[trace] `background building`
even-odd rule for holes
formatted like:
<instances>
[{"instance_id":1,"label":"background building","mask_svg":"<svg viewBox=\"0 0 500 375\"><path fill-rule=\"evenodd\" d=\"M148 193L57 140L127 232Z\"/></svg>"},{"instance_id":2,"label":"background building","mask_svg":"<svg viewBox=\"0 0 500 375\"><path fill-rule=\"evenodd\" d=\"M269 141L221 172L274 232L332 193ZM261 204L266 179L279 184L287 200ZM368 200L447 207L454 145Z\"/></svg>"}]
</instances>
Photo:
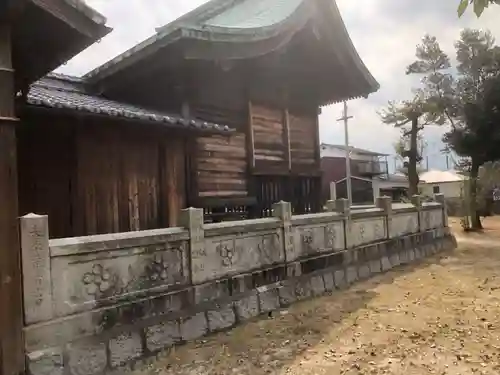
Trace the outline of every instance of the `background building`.
<instances>
[{"instance_id":1,"label":"background building","mask_svg":"<svg viewBox=\"0 0 500 375\"><path fill-rule=\"evenodd\" d=\"M388 155L354 147L350 147L351 179L353 204L373 204L375 198L383 195L390 196L395 200L400 200L401 196L405 195L408 188L408 183L406 177L402 175L389 174L388 163ZM330 185L332 182L336 184L336 194L338 198L347 198L346 167L346 147L342 145L321 144L322 191L324 201L330 199Z\"/></svg>"},{"instance_id":2,"label":"background building","mask_svg":"<svg viewBox=\"0 0 500 375\"><path fill-rule=\"evenodd\" d=\"M433 194L444 194L446 198L460 198L463 192L464 184L466 177L452 170L448 171L430 170L420 175L420 180L419 187L422 194L426 196L433 196Z\"/></svg>"}]
</instances>

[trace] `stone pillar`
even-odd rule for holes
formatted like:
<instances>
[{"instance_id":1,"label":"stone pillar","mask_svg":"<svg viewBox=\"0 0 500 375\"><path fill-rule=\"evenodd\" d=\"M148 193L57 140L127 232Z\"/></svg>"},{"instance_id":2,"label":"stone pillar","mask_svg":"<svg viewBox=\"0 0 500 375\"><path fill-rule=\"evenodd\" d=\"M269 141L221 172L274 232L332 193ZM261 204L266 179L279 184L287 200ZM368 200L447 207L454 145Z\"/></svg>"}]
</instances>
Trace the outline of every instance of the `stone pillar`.
<instances>
[{"instance_id":1,"label":"stone pillar","mask_svg":"<svg viewBox=\"0 0 500 375\"><path fill-rule=\"evenodd\" d=\"M422 205L422 200L420 195L413 195L411 198L411 203L419 210L421 209Z\"/></svg>"},{"instance_id":2,"label":"stone pillar","mask_svg":"<svg viewBox=\"0 0 500 375\"><path fill-rule=\"evenodd\" d=\"M448 220L447 207L446 200L444 194L436 194L435 193L434 198L436 202L441 204L442 206L442 223L443 227L448 227Z\"/></svg>"},{"instance_id":3,"label":"stone pillar","mask_svg":"<svg viewBox=\"0 0 500 375\"><path fill-rule=\"evenodd\" d=\"M332 211L335 211L340 213L346 216L346 217L350 217L350 208L348 199L343 198L339 199L338 199L332 203Z\"/></svg>"},{"instance_id":4,"label":"stone pillar","mask_svg":"<svg viewBox=\"0 0 500 375\"><path fill-rule=\"evenodd\" d=\"M422 220L421 215L422 203L422 199L420 195L413 195L411 198L411 203L413 204L417 211L418 225L418 231L421 232L422 230L422 223L421 225Z\"/></svg>"},{"instance_id":5,"label":"stone pillar","mask_svg":"<svg viewBox=\"0 0 500 375\"><path fill-rule=\"evenodd\" d=\"M372 181L373 199L373 200L375 204L377 200L380 196L380 185L379 181L374 180Z\"/></svg>"},{"instance_id":6,"label":"stone pillar","mask_svg":"<svg viewBox=\"0 0 500 375\"><path fill-rule=\"evenodd\" d=\"M29 214L20 218L20 228L23 278L24 304L24 309L25 323L30 324L50 320L53 316L52 303L51 270L49 240L48 219L47 215L42 216L34 214Z\"/></svg>"},{"instance_id":7,"label":"stone pillar","mask_svg":"<svg viewBox=\"0 0 500 375\"><path fill-rule=\"evenodd\" d=\"M273 208L273 216L281 220L282 224L283 234L283 240L285 255L285 260L288 261L288 259L295 259L294 255L295 247L294 249L294 243L291 220L292 216L291 204L288 202L281 201L274 204L272 208Z\"/></svg>"},{"instance_id":8,"label":"stone pillar","mask_svg":"<svg viewBox=\"0 0 500 375\"><path fill-rule=\"evenodd\" d=\"M332 201L336 201L337 199L336 182L330 182L330 200Z\"/></svg>"},{"instance_id":9,"label":"stone pillar","mask_svg":"<svg viewBox=\"0 0 500 375\"><path fill-rule=\"evenodd\" d=\"M0 195L2 199L2 206L0 210L0 356L0 373L6 375L18 374L24 371L24 346L22 333L23 323L22 290L22 281L18 225L18 197L17 164L16 127L18 120L15 115L14 99L15 95L14 72L12 63L10 26L2 15L0 22Z\"/></svg>"},{"instance_id":10,"label":"stone pillar","mask_svg":"<svg viewBox=\"0 0 500 375\"><path fill-rule=\"evenodd\" d=\"M205 249L204 232L203 223L204 225L204 216L203 209L188 208L181 211L180 220L180 225L189 231L189 269L190 281L192 284L196 284L200 282L199 272L204 270Z\"/></svg>"},{"instance_id":11,"label":"stone pillar","mask_svg":"<svg viewBox=\"0 0 500 375\"><path fill-rule=\"evenodd\" d=\"M327 211L332 212L337 212L344 215L343 225L344 229L344 236L345 240L344 247L346 250L350 244L352 244L351 238L352 234L351 225L351 208L348 199L342 198L335 201L327 201Z\"/></svg>"},{"instance_id":12,"label":"stone pillar","mask_svg":"<svg viewBox=\"0 0 500 375\"><path fill-rule=\"evenodd\" d=\"M390 197L384 196L382 197L378 197L375 202L376 207L383 210L386 217L386 238L391 238L392 216L392 198Z\"/></svg>"}]
</instances>

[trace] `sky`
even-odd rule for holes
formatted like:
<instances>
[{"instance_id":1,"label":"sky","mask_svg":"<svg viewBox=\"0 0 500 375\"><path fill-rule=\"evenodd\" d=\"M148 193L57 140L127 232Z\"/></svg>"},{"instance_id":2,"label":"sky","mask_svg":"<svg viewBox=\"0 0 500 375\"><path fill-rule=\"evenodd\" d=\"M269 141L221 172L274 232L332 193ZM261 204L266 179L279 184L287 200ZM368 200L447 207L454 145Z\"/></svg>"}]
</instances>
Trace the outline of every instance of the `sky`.
<instances>
[{"instance_id":1,"label":"sky","mask_svg":"<svg viewBox=\"0 0 500 375\"><path fill-rule=\"evenodd\" d=\"M393 144L399 138L399 131L381 122L377 112L384 108L389 100L401 101L411 97L411 89L419 85L419 80L405 75L405 68L415 59L415 48L425 34L436 36L442 47L453 60L454 54L454 42L463 28L489 29L500 42L500 6L489 7L479 20L470 12L459 19L456 12L458 0L336 0L354 45L365 64L380 84L380 90L366 99L360 99L349 102L349 113L353 118L349 123L349 135L350 145L383 153L394 154ZM156 28L172 21L185 13L206 2L201 0L85 0L88 4L106 16L113 31L100 42L88 48L56 71L62 73L80 76L154 34ZM344 126L336 120L342 115L342 104L323 107L320 117L320 134L322 143L344 144ZM429 168L446 169L446 157L439 152L443 146L440 140L445 127L430 126L425 129L426 149L425 154ZM389 166L394 166L391 158Z\"/></svg>"}]
</instances>

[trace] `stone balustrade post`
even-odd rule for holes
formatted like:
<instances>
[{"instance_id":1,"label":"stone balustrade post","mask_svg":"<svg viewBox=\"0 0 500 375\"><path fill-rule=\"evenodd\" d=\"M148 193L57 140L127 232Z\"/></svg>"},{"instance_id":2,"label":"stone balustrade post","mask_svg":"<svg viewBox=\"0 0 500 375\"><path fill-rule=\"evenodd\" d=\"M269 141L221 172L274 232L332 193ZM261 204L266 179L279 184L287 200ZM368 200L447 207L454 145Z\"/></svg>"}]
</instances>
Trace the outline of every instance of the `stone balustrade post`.
<instances>
[{"instance_id":1,"label":"stone balustrade post","mask_svg":"<svg viewBox=\"0 0 500 375\"><path fill-rule=\"evenodd\" d=\"M444 194L440 193L442 194L435 194L434 196L434 200L442 205L442 223L443 227L448 227L448 222L447 205L446 200Z\"/></svg>"},{"instance_id":2,"label":"stone balustrade post","mask_svg":"<svg viewBox=\"0 0 500 375\"><path fill-rule=\"evenodd\" d=\"M283 233L283 243L285 255L285 259L287 263L294 251L294 244L291 221L292 217L292 213L291 204L288 202L280 201L280 202L273 204L273 216L281 220L281 222ZM288 273L295 273L297 272L289 269Z\"/></svg>"},{"instance_id":3,"label":"stone balustrade post","mask_svg":"<svg viewBox=\"0 0 500 375\"><path fill-rule=\"evenodd\" d=\"M351 214L351 208L348 199L343 198L333 201L327 201L326 207L328 212L338 212L344 216L343 224L344 223L344 233L345 243L344 245L347 250L348 244L353 243L350 240L350 236L352 235L351 230L351 222L350 218Z\"/></svg>"},{"instance_id":4,"label":"stone balustrade post","mask_svg":"<svg viewBox=\"0 0 500 375\"><path fill-rule=\"evenodd\" d=\"M417 211L418 225L418 231L421 232L422 230L422 220L421 216L422 204L422 197L419 195L413 195L411 198L411 202Z\"/></svg>"},{"instance_id":5,"label":"stone balustrade post","mask_svg":"<svg viewBox=\"0 0 500 375\"><path fill-rule=\"evenodd\" d=\"M386 235L388 239L391 238L391 233L390 233L392 225L391 226L392 220L392 198L387 196L383 196L381 197L377 197L375 201L375 203L376 207L383 210L384 214L386 217Z\"/></svg>"},{"instance_id":6,"label":"stone balustrade post","mask_svg":"<svg viewBox=\"0 0 500 375\"><path fill-rule=\"evenodd\" d=\"M203 209L199 209L190 207L192 208L182 209L180 217L180 225L189 231L189 272L190 282L193 284L197 284L200 280L199 271L204 270L204 264L200 260L204 259L205 252L204 229L203 225L204 223L204 216Z\"/></svg>"},{"instance_id":7,"label":"stone balustrade post","mask_svg":"<svg viewBox=\"0 0 500 375\"><path fill-rule=\"evenodd\" d=\"M336 182L330 182L330 195L329 199L333 201L337 200L337 193L336 186Z\"/></svg>"},{"instance_id":8,"label":"stone balustrade post","mask_svg":"<svg viewBox=\"0 0 500 375\"><path fill-rule=\"evenodd\" d=\"M348 199L343 198L335 200L334 203L334 211L338 212L342 214L347 217L350 217L351 209Z\"/></svg>"},{"instance_id":9,"label":"stone balustrade post","mask_svg":"<svg viewBox=\"0 0 500 375\"><path fill-rule=\"evenodd\" d=\"M22 260L24 312L25 323L30 324L47 321L53 318L53 306L51 272L51 265L49 241L49 235L48 216L30 213L20 218L20 233Z\"/></svg>"}]
</instances>

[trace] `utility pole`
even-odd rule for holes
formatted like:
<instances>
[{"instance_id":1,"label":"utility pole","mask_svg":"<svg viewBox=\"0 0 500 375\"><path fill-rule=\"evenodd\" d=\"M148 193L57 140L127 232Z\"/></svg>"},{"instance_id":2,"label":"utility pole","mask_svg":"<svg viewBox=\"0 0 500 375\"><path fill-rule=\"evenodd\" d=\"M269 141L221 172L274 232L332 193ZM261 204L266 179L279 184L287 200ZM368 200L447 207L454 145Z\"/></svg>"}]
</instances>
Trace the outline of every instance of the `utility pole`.
<instances>
[{"instance_id":1,"label":"utility pole","mask_svg":"<svg viewBox=\"0 0 500 375\"><path fill-rule=\"evenodd\" d=\"M345 142L346 162L346 176L347 198L349 203L349 207L352 206L352 198L351 175L350 152L349 142L348 129L348 121L354 117L352 116L348 116L348 110L347 103L345 100L343 103L343 116L336 121L344 121Z\"/></svg>"}]
</instances>

